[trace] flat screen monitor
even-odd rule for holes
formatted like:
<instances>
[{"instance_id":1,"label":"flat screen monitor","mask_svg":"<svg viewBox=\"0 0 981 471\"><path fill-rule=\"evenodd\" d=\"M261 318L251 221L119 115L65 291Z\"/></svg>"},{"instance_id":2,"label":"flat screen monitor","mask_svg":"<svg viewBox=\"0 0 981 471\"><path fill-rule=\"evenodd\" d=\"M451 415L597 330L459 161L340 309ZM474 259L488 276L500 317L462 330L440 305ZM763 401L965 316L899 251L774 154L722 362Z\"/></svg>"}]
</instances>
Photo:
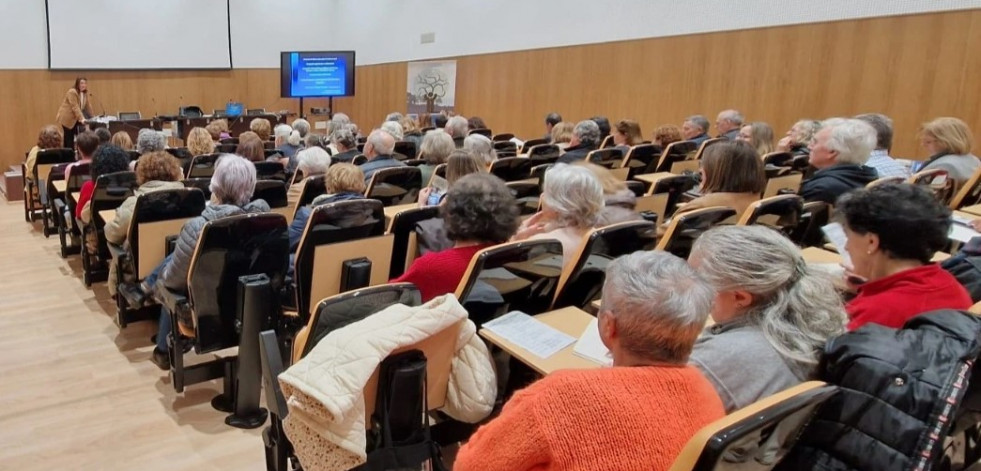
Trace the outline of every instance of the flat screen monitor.
<instances>
[{"instance_id":1,"label":"flat screen monitor","mask_svg":"<svg viewBox=\"0 0 981 471\"><path fill-rule=\"evenodd\" d=\"M285 98L333 97L355 96L355 51L325 51L321 52L281 52L281 96Z\"/></svg>"}]
</instances>

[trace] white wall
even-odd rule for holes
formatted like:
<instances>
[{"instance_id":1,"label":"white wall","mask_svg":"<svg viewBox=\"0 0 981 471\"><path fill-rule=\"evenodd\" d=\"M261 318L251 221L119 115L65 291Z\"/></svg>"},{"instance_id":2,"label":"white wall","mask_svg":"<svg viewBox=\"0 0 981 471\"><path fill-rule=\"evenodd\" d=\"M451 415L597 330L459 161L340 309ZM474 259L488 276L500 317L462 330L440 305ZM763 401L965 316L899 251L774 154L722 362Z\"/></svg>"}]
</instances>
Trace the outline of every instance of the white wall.
<instances>
[{"instance_id":1,"label":"white wall","mask_svg":"<svg viewBox=\"0 0 981 471\"><path fill-rule=\"evenodd\" d=\"M231 0L232 60L235 68L278 68L279 52L285 50L356 49L358 64L381 63L686 34L869 17L976 8L981 8L981 0L705 0L686 2L672 0L280 0ZM46 68L48 62L43 0L0 0L0 68ZM420 34L433 32L437 36L433 44L420 44Z\"/></svg>"}]
</instances>

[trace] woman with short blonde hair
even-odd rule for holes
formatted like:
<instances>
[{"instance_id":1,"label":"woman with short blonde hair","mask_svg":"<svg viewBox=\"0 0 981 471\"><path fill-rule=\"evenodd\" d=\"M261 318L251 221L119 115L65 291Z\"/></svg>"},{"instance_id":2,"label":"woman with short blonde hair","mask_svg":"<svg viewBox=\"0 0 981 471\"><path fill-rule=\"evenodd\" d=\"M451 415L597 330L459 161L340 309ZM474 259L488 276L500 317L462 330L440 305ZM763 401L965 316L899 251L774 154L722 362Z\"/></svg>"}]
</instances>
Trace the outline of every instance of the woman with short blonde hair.
<instances>
[{"instance_id":1,"label":"woman with short blonde hair","mask_svg":"<svg viewBox=\"0 0 981 471\"><path fill-rule=\"evenodd\" d=\"M551 132L551 144L557 145L562 150L566 149L571 141L573 136L573 132L575 125L571 122L562 121L553 126Z\"/></svg>"},{"instance_id":2,"label":"woman with short blonde hair","mask_svg":"<svg viewBox=\"0 0 981 471\"><path fill-rule=\"evenodd\" d=\"M773 141L774 137L772 128L767 123L761 122L755 122L743 125L740 129L737 139L749 143L752 147L756 149L759 156L763 156L774 151Z\"/></svg>"},{"instance_id":3,"label":"woman with short blonde hair","mask_svg":"<svg viewBox=\"0 0 981 471\"><path fill-rule=\"evenodd\" d=\"M268 119L262 118L254 118L250 123L250 131L256 133L262 141L268 141L272 133L272 128L270 123Z\"/></svg>"},{"instance_id":4,"label":"woman with short blonde hair","mask_svg":"<svg viewBox=\"0 0 981 471\"><path fill-rule=\"evenodd\" d=\"M439 128L426 133L419 149L418 157L426 161L424 164L418 166L422 174L422 182L424 186L428 184L437 165L445 163L448 157L456 148L453 138L447 133Z\"/></svg>"},{"instance_id":5,"label":"woman with short blonde hair","mask_svg":"<svg viewBox=\"0 0 981 471\"><path fill-rule=\"evenodd\" d=\"M192 156L199 156L213 153L215 148L215 144L211 137L210 133L204 128L196 127L189 132L188 138L187 147Z\"/></svg>"},{"instance_id":6,"label":"woman with short blonde hair","mask_svg":"<svg viewBox=\"0 0 981 471\"><path fill-rule=\"evenodd\" d=\"M923 124L920 133L921 144L931 155L921 170L941 169L947 171L950 178L961 184L968 180L981 165L981 161L971 153L973 145L973 136L969 127L961 119L950 117L942 117Z\"/></svg>"},{"instance_id":7,"label":"woman with short blonde hair","mask_svg":"<svg viewBox=\"0 0 981 471\"><path fill-rule=\"evenodd\" d=\"M290 251L295 252L305 229L311 213L315 207L336 202L363 199L365 190L364 173L358 166L348 163L336 163L328 168L323 177L327 193L317 197L308 205L297 208L296 214L289 228Z\"/></svg>"}]
</instances>

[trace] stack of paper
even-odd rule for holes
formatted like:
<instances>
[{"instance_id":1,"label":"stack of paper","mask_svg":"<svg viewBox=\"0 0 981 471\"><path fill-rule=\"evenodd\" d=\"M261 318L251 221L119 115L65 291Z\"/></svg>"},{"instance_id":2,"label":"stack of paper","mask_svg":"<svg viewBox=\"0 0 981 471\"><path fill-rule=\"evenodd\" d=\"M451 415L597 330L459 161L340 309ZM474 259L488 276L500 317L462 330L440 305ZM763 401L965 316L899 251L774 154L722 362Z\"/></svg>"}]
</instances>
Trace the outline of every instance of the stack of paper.
<instances>
[{"instance_id":1,"label":"stack of paper","mask_svg":"<svg viewBox=\"0 0 981 471\"><path fill-rule=\"evenodd\" d=\"M484 324L483 328L495 333L503 339L520 347L543 359L547 358L575 342L575 338L559 331L547 325L520 311L514 311Z\"/></svg>"},{"instance_id":2,"label":"stack of paper","mask_svg":"<svg viewBox=\"0 0 981 471\"><path fill-rule=\"evenodd\" d=\"M605 366L612 366L613 362L612 355L603 343L600 337L598 329L598 319L593 319L588 326L574 347L573 353L578 356L595 362Z\"/></svg>"}]
</instances>

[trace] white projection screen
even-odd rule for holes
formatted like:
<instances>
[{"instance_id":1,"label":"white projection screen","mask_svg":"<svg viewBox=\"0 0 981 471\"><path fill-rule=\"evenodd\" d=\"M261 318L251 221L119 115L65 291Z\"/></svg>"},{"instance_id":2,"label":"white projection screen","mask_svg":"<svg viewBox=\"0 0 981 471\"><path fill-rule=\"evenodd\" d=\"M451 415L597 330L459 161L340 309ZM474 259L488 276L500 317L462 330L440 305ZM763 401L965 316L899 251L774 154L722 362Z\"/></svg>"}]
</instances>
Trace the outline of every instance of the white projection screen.
<instances>
[{"instance_id":1,"label":"white projection screen","mask_svg":"<svg viewBox=\"0 0 981 471\"><path fill-rule=\"evenodd\" d=\"M88 70L113 69L231 69L231 64L228 0L46 0L48 23L49 69L75 69Z\"/></svg>"}]
</instances>

